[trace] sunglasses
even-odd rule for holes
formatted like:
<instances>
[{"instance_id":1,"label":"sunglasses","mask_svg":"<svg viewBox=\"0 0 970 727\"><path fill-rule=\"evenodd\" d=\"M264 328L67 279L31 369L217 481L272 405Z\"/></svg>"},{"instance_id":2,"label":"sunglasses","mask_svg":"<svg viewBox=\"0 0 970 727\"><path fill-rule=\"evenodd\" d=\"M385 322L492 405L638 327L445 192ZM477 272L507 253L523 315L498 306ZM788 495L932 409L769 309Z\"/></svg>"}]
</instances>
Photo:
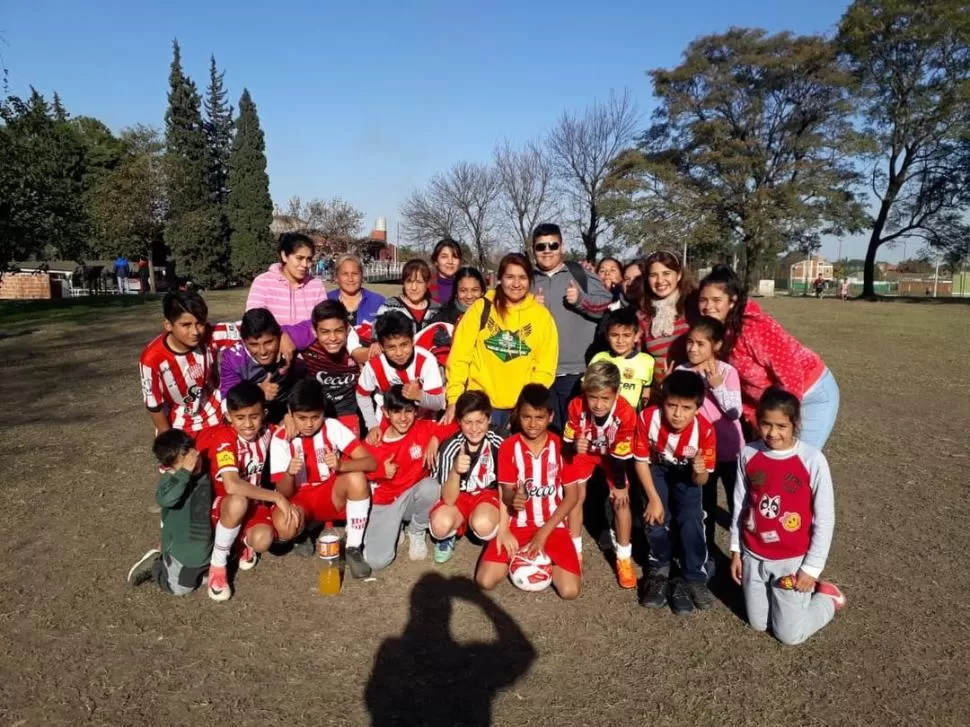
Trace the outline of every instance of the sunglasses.
<instances>
[{"instance_id":1,"label":"sunglasses","mask_svg":"<svg viewBox=\"0 0 970 727\"><path fill-rule=\"evenodd\" d=\"M551 243L539 243L534 245L535 252L540 253L548 251L554 252L559 250L562 244L558 242L553 242Z\"/></svg>"}]
</instances>

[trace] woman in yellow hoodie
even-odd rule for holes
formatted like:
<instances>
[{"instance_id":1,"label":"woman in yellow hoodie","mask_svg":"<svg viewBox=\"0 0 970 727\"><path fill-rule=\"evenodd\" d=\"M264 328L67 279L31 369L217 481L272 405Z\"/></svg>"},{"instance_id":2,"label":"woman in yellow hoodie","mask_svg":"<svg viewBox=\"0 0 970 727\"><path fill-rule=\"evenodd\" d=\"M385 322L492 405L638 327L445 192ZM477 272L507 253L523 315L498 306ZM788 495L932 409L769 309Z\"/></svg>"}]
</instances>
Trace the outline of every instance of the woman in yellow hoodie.
<instances>
[{"instance_id":1,"label":"woman in yellow hoodie","mask_svg":"<svg viewBox=\"0 0 970 727\"><path fill-rule=\"evenodd\" d=\"M558 357L558 335L554 319L546 307L538 303L530 291L534 275L532 265L526 256L519 253L508 253L499 263L497 288L472 305L457 326L447 365L447 410L444 421L453 421L455 401L465 390L482 390L489 396L493 407L492 424L497 431L506 435L511 411L523 386L529 383L538 383L550 387L554 381Z\"/></svg>"}]
</instances>

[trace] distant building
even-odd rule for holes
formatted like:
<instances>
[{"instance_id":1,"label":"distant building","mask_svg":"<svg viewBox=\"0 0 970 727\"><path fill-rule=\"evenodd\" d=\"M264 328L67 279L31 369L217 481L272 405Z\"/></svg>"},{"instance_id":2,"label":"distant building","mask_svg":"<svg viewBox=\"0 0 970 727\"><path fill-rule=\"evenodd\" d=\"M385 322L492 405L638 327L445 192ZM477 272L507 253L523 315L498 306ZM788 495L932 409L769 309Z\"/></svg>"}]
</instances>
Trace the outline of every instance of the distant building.
<instances>
[{"instance_id":1,"label":"distant building","mask_svg":"<svg viewBox=\"0 0 970 727\"><path fill-rule=\"evenodd\" d=\"M833 265L825 260L823 256L813 256L808 259L799 261L791 266L789 275L790 281L812 282L820 276L825 280L834 280L834 272Z\"/></svg>"}]
</instances>

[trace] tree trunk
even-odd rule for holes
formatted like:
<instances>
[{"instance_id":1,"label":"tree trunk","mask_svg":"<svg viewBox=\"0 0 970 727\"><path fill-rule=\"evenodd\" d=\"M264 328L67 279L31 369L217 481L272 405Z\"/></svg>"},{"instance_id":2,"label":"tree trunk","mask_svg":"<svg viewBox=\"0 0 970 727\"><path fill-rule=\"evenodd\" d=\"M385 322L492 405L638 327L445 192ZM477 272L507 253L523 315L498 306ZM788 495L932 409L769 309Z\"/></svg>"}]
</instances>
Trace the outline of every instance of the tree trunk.
<instances>
[{"instance_id":1,"label":"tree trunk","mask_svg":"<svg viewBox=\"0 0 970 727\"><path fill-rule=\"evenodd\" d=\"M156 292L156 283L154 267L153 245L150 243L148 246L148 253L149 281L150 293L155 294Z\"/></svg>"},{"instance_id":2,"label":"tree trunk","mask_svg":"<svg viewBox=\"0 0 970 727\"><path fill-rule=\"evenodd\" d=\"M758 260L759 256L751 253L750 242L755 237L749 233L743 237L742 242L744 253L742 277L745 290L749 291L753 289L756 277Z\"/></svg>"},{"instance_id":3,"label":"tree trunk","mask_svg":"<svg viewBox=\"0 0 970 727\"><path fill-rule=\"evenodd\" d=\"M895 199L897 191L890 189L880 205L880 209L873 226L869 241L864 264L864 283L861 298L870 300L875 298L874 285L875 277L874 272L877 252L882 243L882 236L890 210Z\"/></svg>"},{"instance_id":4,"label":"tree trunk","mask_svg":"<svg viewBox=\"0 0 970 727\"><path fill-rule=\"evenodd\" d=\"M586 230L582 232L582 238L586 252L586 258L588 262L595 264L598 251L597 240L598 212L595 203L590 205L590 213L588 226Z\"/></svg>"}]
</instances>

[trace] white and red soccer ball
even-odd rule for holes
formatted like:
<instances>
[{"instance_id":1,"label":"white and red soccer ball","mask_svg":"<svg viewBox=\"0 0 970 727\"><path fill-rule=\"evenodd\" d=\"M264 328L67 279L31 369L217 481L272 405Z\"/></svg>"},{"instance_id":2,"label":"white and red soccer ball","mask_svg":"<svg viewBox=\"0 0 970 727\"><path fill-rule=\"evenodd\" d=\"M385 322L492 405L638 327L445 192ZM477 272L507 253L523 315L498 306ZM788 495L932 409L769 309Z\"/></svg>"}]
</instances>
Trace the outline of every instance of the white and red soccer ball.
<instances>
[{"instance_id":1,"label":"white and red soccer ball","mask_svg":"<svg viewBox=\"0 0 970 727\"><path fill-rule=\"evenodd\" d=\"M539 592L549 587L552 583L552 562L546 554L541 552L534 558L529 557L525 551L520 551L513 556L509 566L509 578L515 587L528 592Z\"/></svg>"}]
</instances>

